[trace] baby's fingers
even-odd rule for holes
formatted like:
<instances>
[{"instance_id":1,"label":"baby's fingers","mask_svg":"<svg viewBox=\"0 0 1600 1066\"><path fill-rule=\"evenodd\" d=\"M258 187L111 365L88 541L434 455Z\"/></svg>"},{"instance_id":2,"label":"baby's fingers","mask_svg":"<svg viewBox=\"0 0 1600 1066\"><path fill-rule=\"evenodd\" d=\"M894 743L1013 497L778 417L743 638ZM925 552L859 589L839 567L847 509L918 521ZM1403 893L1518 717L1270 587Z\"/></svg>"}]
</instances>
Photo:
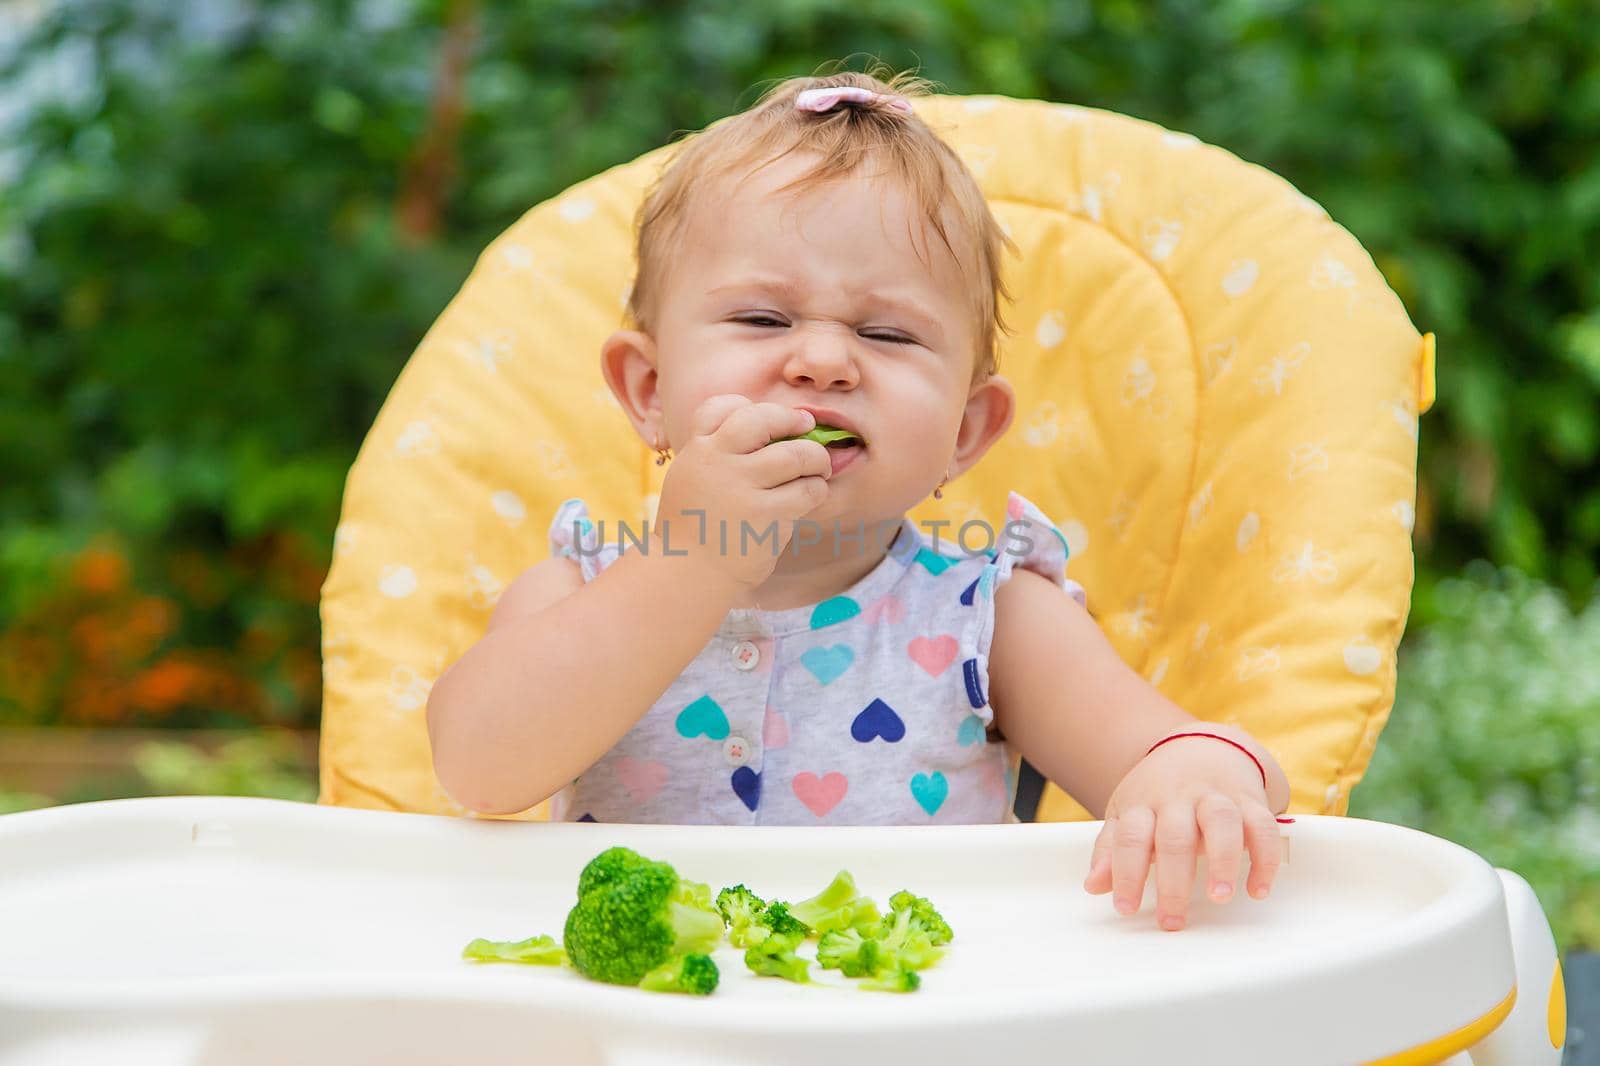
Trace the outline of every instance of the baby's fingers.
<instances>
[{"instance_id":1,"label":"baby's fingers","mask_svg":"<svg viewBox=\"0 0 1600 1066\"><path fill-rule=\"evenodd\" d=\"M757 486L763 488L772 488L805 476L831 477L831 459L826 448L822 445L810 440L775 441L744 460L749 463Z\"/></svg>"},{"instance_id":2,"label":"baby's fingers","mask_svg":"<svg viewBox=\"0 0 1600 1066\"><path fill-rule=\"evenodd\" d=\"M751 406L753 402L741 394L727 393L709 396L697 406L691 417L690 429L694 435L705 436L716 432L735 411Z\"/></svg>"},{"instance_id":3,"label":"baby's fingers","mask_svg":"<svg viewBox=\"0 0 1600 1066\"><path fill-rule=\"evenodd\" d=\"M1248 886L1250 897L1263 900L1269 893L1281 861L1283 846L1283 839L1274 816L1264 805L1246 804L1243 809L1245 844L1251 856L1251 867Z\"/></svg>"},{"instance_id":4,"label":"baby's fingers","mask_svg":"<svg viewBox=\"0 0 1600 1066\"><path fill-rule=\"evenodd\" d=\"M1240 869L1243 847L1243 821L1237 805L1219 793L1211 792L1201 799L1197 811L1207 862L1210 899L1220 903L1232 898Z\"/></svg>"},{"instance_id":5,"label":"baby's fingers","mask_svg":"<svg viewBox=\"0 0 1600 1066\"><path fill-rule=\"evenodd\" d=\"M722 447L737 454L748 454L764 448L770 443L786 436L803 434L815 427L815 418L810 412L769 402L749 405L732 412L713 436Z\"/></svg>"},{"instance_id":6,"label":"baby's fingers","mask_svg":"<svg viewBox=\"0 0 1600 1066\"><path fill-rule=\"evenodd\" d=\"M1138 911L1143 898L1145 885L1148 880L1156 818L1155 812L1151 808L1139 806L1127 809L1120 814L1114 836L1112 860L1112 882L1116 909L1121 913L1131 915Z\"/></svg>"},{"instance_id":7,"label":"baby's fingers","mask_svg":"<svg viewBox=\"0 0 1600 1066\"><path fill-rule=\"evenodd\" d=\"M1093 847L1089 870L1084 883L1085 890L1091 894L1103 894L1111 889L1110 877L1112 848L1116 825L1116 817L1107 817Z\"/></svg>"}]
</instances>

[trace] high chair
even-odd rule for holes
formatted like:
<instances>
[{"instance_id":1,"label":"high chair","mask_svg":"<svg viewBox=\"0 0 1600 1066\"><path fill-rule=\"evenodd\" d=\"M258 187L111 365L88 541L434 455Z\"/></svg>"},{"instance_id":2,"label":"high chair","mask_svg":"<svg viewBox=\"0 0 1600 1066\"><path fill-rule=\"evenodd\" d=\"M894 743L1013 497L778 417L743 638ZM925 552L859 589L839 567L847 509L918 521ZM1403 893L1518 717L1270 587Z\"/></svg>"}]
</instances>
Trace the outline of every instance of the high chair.
<instances>
[{"instance_id":1,"label":"high chair","mask_svg":"<svg viewBox=\"0 0 1600 1066\"><path fill-rule=\"evenodd\" d=\"M1185 134L1090 108L990 97L940 96L913 102L974 171L1020 254L1007 257L1010 327L999 364L1019 395L1015 424L977 467L910 513L913 520L1001 522L1008 488L1028 496L1062 528L1072 552L1068 573L1087 588L1090 610L1124 659L1195 716L1244 727L1276 754L1294 787L1290 814L1344 815L1393 704L1397 652L1410 600L1418 418L1434 401L1434 337L1419 335L1364 249L1316 204L1277 176ZM631 276L633 214L667 153L662 148L577 185L525 214L483 252L469 278L405 367L352 467L323 600L325 686L320 803L463 816L432 775L423 709L433 680L480 635L505 584L546 554L545 529L561 500L582 495L593 513L638 522L652 515L664 474L606 390L597 364L600 341L619 325ZM1557 1063L1564 1036L1562 981L1548 924L1526 881L1500 870L1516 962L1514 1004L1383 1062ZM1036 811L1040 821L1088 820L1088 811L1048 784ZM544 804L514 818L543 819Z\"/></svg>"}]
</instances>

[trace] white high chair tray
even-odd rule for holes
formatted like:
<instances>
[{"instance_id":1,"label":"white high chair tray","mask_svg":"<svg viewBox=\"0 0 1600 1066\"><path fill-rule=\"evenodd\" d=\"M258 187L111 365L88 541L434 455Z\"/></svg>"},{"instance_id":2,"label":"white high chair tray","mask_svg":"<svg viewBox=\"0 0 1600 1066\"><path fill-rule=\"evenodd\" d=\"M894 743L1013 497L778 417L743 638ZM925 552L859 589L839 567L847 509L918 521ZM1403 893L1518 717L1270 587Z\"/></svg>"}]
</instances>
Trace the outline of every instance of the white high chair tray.
<instances>
[{"instance_id":1,"label":"white high chair tray","mask_svg":"<svg viewBox=\"0 0 1600 1066\"><path fill-rule=\"evenodd\" d=\"M1113 1063L1339 1066L1403 1055L1485 1017L1513 991L1515 971L1500 878L1480 856L1447 841L1391 824L1332 817L1302 817L1286 830L1293 847L1268 900L1207 901L1202 857L1186 930L1167 934L1155 922L1153 871L1141 912L1126 918L1081 888L1099 824L824 829L519 823L386 813L256 799L206 797L116 800L0 816L0 1066L333 1063L594 1064L1034 1061ZM468 940L560 936L581 866L611 844L628 845L716 888L742 881L763 897L804 898L846 868L881 905L901 887L930 897L956 930L950 951L912 995L805 986L749 974L737 949L720 950L721 986L708 998L655 994L589 982L568 969L464 962L459 953Z\"/></svg>"}]
</instances>

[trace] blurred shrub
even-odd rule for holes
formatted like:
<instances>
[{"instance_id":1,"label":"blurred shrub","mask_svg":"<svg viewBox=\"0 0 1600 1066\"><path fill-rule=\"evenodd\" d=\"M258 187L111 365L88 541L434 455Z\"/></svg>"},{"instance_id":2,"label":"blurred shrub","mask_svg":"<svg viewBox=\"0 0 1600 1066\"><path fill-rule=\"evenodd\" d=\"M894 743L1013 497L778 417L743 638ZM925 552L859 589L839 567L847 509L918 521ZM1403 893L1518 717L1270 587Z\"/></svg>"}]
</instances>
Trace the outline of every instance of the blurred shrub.
<instances>
[{"instance_id":1,"label":"blurred shrub","mask_svg":"<svg viewBox=\"0 0 1600 1066\"><path fill-rule=\"evenodd\" d=\"M270 730L241 734L209 751L182 741L149 741L134 749L127 772L91 776L73 783L58 796L7 790L0 785L0 814L61 804L158 795L211 795L264 797L315 803L318 789L313 768L305 764L302 752L293 739Z\"/></svg>"},{"instance_id":2,"label":"blurred shrub","mask_svg":"<svg viewBox=\"0 0 1600 1066\"><path fill-rule=\"evenodd\" d=\"M207 754L190 745L171 741L152 742L141 746L134 755L135 767L144 787L137 795L202 795L249 796L315 802L318 785L298 759L296 749L276 739L272 733L245 735L221 745L214 754Z\"/></svg>"},{"instance_id":3,"label":"blurred shrub","mask_svg":"<svg viewBox=\"0 0 1600 1066\"><path fill-rule=\"evenodd\" d=\"M11 725L137 726L160 725L184 728L314 724L320 686L315 607L323 570L292 535L277 534L203 550L193 547L132 544L112 532L98 536L77 552L66 550L67 534L58 534L60 555L39 558L44 579L0 631L0 722Z\"/></svg>"},{"instance_id":4,"label":"blurred shrub","mask_svg":"<svg viewBox=\"0 0 1600 1066\"><path fill-rule=\"evenodd\" d=\"M1397 702L1364 780L1351 795L1350 815L1412 826L1454 841L1523 876L1534 887L1563 947L1600 948L1600 599L1575 617L1557 592L1512 571L1474 565L1465 576L1440 582L1435 596L1438 619L1413 641L1401 658Z\"/></svg>"},{"instance_id":5,"label":"blurred shrub","mask_svg":"<svg viewBox=\"0 0 1600 1066\"><path fill-rule=\"evenodd\" d=\"M0 815L51 806L56 802L53 798L39 793L13 791L0 787Z\"/></svg>"},{"instance_id":6,"label":"blurred shrub","mask_svg":"<svg viewBox=\"0 0 1600 1066\"><path fill-rule=\"evenodd\" d=\"M955 92L1037 97L1109 108L1189 131L1286 176L1362 239L1420 326L1440 333L1440 408L1423 423L1419 588L1481 555L1543 577L1578 598L1591 594L1600 547L1600 256L1600 23L1589 0L1465 0L1447 5L1281 0L1013 0L999 5L937 0L646 3L642 0L551 0L535 5L442 0L217 0L203 4L62 0L12 8L0 30L0 624L0 721L314 724L318 713L316 589L327 564L345 470L400 367L488 241L526 209L575 182L752 102L762 82L861 51L921 72Z\"/></svg>"}]
</instances>

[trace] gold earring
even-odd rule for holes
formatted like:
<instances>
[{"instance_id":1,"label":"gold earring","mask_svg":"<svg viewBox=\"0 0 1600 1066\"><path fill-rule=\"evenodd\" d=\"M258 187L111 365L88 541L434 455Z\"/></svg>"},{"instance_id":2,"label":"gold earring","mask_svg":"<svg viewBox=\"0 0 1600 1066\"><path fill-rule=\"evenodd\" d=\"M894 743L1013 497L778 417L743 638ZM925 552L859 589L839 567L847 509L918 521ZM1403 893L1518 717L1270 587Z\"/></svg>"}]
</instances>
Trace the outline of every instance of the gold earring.
<instances>
[{"instance_id":1,"label":"gold earring","mask_svg":"<svg viewBox=\"0 0 1600 1066\"><path fill-rule=\"evenodd\" d=\"M656 466L660 466L665 465L672 457L670 449L664 448L661 444L659 436L653 437L653 446L657 452Z\"/></svg>"},{"instance_id":2,"label":"gold earring","mask_svg":"<svg viewBox=\"0 0 1600 1066\"><path fill-rule=\"evenodd\" d=\"M946 474L934 491L932 496L936 499L943 499L942 488L949 478Z\"/></svg>"}]
</instances>

